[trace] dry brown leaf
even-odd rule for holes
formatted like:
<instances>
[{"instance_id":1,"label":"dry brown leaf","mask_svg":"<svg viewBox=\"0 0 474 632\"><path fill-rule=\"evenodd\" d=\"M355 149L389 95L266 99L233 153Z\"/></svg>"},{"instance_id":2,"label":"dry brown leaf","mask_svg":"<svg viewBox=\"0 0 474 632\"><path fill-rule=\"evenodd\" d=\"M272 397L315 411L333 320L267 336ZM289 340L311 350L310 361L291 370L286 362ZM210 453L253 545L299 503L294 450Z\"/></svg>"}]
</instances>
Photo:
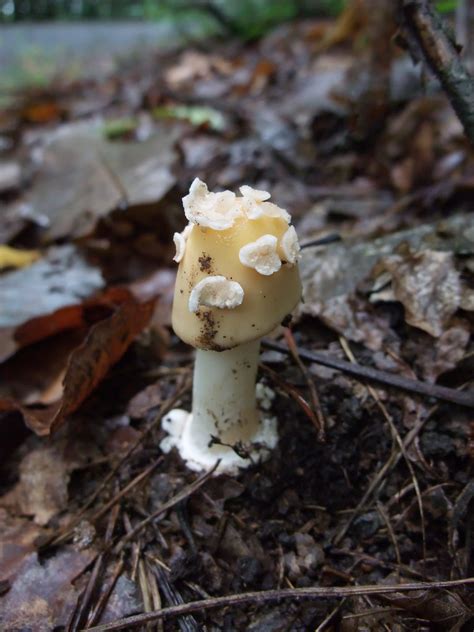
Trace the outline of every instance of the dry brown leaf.
<instances>
[{"instance_id":1,"label":"dry brown leaf","mask_svg":"<svg viewBox=\"0 0 474 632\"><path fill-rule=\"evenodd\" d=\"M43 124L58 120L62 117L64 110L57 102L49 100L39 100L37 103L33 102L24 106L21 112L21 116L27 123Z\"/></svg>"},{"instance_id":2,"label":"dry brown leaf","mask_svg":"<svg viewBox=\"0 0 474 632\"><path fill-rule=\"evenodd\" d=\"M128 207L157 204L176 182L171 170L176 157L174 144L178 136L177 128L163 126L157 134L142 142L110 141L104 138L102 123L87 123L63 125L45 137L38 165L38 171L30 189L25 191L22 200L23 204L18 206L18 214L27 207L34 216L41 218L45 240L50 242L62 238L71 238L89 235L95 227L98 220L124 204ZM6 205L5 214L11 208Z\"/></svg>"},{"instance_id":3,"label":"dry brown leaf","mask_svg":"<svg viewBox=\"0 0 474 632\"><path fill-rule=\"evenodd\" d=\"M104 281L99 270L87 263L81 254L73 245L50 248L44 258L27 268L10 272L0 277L0 361L3 361L13 354L17 349L58 332L78 326L77 317L81 312L80 303L103 287Z\"/></svg>"},{"instance_id":4,"label":"dry brown leaf","mask_svg":"<svg viewBox=\"0 0 474 632\"><path fill-rule=\"evenodd\" d=\"M451 253L443 252L428 249L417 252L409 251L403 254L397 254L386 257L382 260L379 270L384 269L390 273L392 281L392 288L395 299L401 302L405 309L405 318L408 323L425 331L432 336L440 337L454 314L460 305L461 295L461 287L458 273L454 265L454 258Z\"/></svg>"},{"instance_id":5,"label":"dry brown leaf","mask_svg":"<svg viewBox=\"0 0 474 632\"><path fill-rule=\"evenodd\" d=\"M23 456L19 464L18 481L13 488L0 498L0 506L8 508L12 514L31 517L37 525L46 526L52 518L68 508L69 494L68 490L71 473L103 455L95 440L91 440L91 435L87 432L81 433L72 425L66 432L59 433L52 439L46 442L31 436L22 451Z\"/></svg>"},{"instance_id":6,"label":"dry brown leaf","mask_svg":"<svg viewBox=\"0 0 474 632\"><path fill-rule=\"evenodd\" d=\"M63 384L64 390L61 400L54 404L43 409L27 407L9 399L0 400L0 411L19 410L22 414L27 425L39 435L48 435L63 423L68 415L75 411L102 380L109 370L122 356L135 337L147 326L152 316L155 299L141 303L125 288L116 288L116 294L121 295L121 300L112 315L93 325L84 341L69 357Z\"/></svg>"}]
</instances>

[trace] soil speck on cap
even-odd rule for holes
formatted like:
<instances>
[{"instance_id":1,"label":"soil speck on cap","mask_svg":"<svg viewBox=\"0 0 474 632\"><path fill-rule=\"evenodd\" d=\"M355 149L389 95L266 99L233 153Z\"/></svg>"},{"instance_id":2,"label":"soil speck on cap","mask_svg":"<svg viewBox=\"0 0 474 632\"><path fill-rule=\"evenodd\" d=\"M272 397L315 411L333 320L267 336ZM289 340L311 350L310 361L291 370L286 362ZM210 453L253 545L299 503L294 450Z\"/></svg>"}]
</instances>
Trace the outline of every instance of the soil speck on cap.
<instances>
[{"instance_id":1,"label":"soil speck on cap","mask_svg":"<svg viewBox=\"0 0 474 632\"><path fill-rule=\"evenodd\" d=\"M201 272L207 272L209 275L212 271L212 259L210 256L203 252L201 256L198 259L199 264Z\"/></svg>"}]
</instances>

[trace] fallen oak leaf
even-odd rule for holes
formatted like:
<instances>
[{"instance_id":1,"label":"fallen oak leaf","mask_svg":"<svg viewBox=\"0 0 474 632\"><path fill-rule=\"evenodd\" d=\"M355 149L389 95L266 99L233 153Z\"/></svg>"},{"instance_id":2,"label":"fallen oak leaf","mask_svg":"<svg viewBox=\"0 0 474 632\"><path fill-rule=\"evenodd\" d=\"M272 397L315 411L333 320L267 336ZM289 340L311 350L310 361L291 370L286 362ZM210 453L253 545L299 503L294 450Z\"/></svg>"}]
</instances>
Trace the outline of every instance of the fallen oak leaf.
<instances>
[{"instance_id":1,"label":"fallen oak leaf","mask_svg":"<svg viewBox=\"0 0 474 632\"><path fill-rule=\"evenodd\" d=\"M44 408L27 407L9 399L0 399L0 411L17 410L22 413L25 422L30 429L40 436L49 435L62 425L68 416L77 410L84 401L103 379L110 369L123 355L133 340L148 324L153 314L155 299L140 303L130 292L127 300L121 303L110 317L104 319L92 326L82 344L72 352L69 358L63 383L64 387L63 395L59 401Z\"/></svg>"}]
</instances>

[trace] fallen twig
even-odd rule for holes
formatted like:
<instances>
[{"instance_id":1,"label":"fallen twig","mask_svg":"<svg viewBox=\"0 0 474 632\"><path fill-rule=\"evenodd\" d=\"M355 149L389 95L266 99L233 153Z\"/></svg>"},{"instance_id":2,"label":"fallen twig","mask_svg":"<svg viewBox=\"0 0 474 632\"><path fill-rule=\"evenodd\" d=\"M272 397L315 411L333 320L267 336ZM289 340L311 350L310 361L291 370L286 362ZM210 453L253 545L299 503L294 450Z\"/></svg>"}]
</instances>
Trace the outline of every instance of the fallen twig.
<instances>
[{"instance_id":1,"label":"fallen twig","mask_svg":"<svg viewBox=\"0 0 474 632\"><path fill-rule=\"evenodd\" d=\"M289 589L280 589L250 592L200 600L118 620L111 623L89 628L89 632L109 632L117 630L132 629L165 618L175 617L205 610L252 603L261 604L278 601L282 599L329 599L368 595L380 595L392 593L425 590L451 589L455 587L462 587L474 584L474 577L464 579L435 582L425 582L391 585L375 585L340 587L316 587Z\"/></svg>"},{"instance_id":2,"label":"fallen twig","mask_svg":"<svg viewBox=\"0 0 474 632\"><path fill-rule=\"evenodd\" d=\"M111 579L105 589L101 594L95 607L90 616L86 629L98 622L107 604L118 579L123 571L124 565L123 559L120 559L117 563Z\"/></svg>"},{"instance_id":3,"label":"fallen twig","mask_svg":"<svg viewBox=\"0 0 474 632\"><path fill-rule=\"evenodd\" d=\"M202 486L214 473L220 462L218 460L215 465L206 473L187 486L166 502L161 505L161 507L135 526L127 535L118 542L114 549L115 553L118 553L122 550L126 543L130 541L144 528L177 504L190 496Z\"/></svg>"},{"instance_id":4,"label":"fallen twig","mask_svg":"<svg viewBox=\"0 0 474 632\"><path fill-rule=\"evenodd\" d=\"M311 247L317 247L325 245L328 245L333 243L342 241L342 237L337 233L331 233L321 237L301 243L301 249L305 249Z\"/></svg>"},{"instance_id":5,"label":"fallen twig","mask_svg":"<svg viewBox=\"0 0 474 632\"><path fill-rule=\"evenodd\" d=\"M290 329L285 329L284 334L286 342L294 360L300 369L307 383L309 392L311 397L312 406L316 416L318 424L317 426L318 438L321 442L325 442L325 434L326 424L319 397L314 381L309 371L298 355L298 349L292 333Z\"/></svg>"},{"instance_id":6,"label":"fallen twig","mask_svg":"<svg viewBox=\"0 0 474 632\"><path fill-rule=\"evenodd\" d=\"M370 394L379 407L389 426L395 443L399 447L400 451L403 456L411 475L418 502L421 521L423 552L423 559L426 559L426 539L425 520L420 488L414 468L408 455L403 441L390 414L388 412L385 406L381 401L376 390L371 385L367 385L367 389ZM357 365L357 362L350 348L349 344L345 338L341 337L340 342L351 363Z\"/></svg>"},{"instance_id":7,"label":"fallen twig","mask_svg":"<svg viewBox=\"0 0 474 632\"><path fill-rule=\"evenodd\" d=\"M108 502L94 514L89 520L92 523L98 520L102 517L126 495L140 483L154 472L157 467L162 463L164 457L160 456L157 460L139 474L127 485L121 490Z\"/></svg>"},{"instance_id":8,"label":"fallen twig","mask_svg":"<svg viewBox=\"0 0 474 632\"><path fill-rule=\"evenodd\" d=\"M474 81L462 63L454 41L450 36L446 26L432 4L426 0L402 0L401 7L404 30L408 40L408 45L416 49L439 80L464 128L466 135L474 146Z\"/></svg>"},{"instance_id":9,"label":"fallen twig","mask_svg":"<svg viewBox=\"0 0 474 632\"><path fill-rule=\"evenodd\" d=\"M446 387L419 381L392 374L376 369L352 363L332 357L320 352L311 352L297 347L298 355L303 359L367 380L376 382L418 394L446 401L470 408L474 408L474 393L470 391L464 392ZM262 343L265 348L287 354L291 353L285 345L265 338Z\"/></svg>"},{"instance_id":10,"label":"fallen twig","mask_svg":"<svg viewBox=\"0 0 474 632\"><path fill-rule=\"evenodd\" d=\"M41 549L51 545L57 545L65 541L73 533L75 528L83 516L111 481L122 466L142 443L161 422L162 417L172 409L175 404L187 391L190 387L190 383L186 382L181 388L177 390L173 396L163 403L155 418L140 435L114 467L105 477L70 523L58 533L54 534L41 544ZM127 492L131 489L128 486ZM97 514L93 517L97 519Z\"/></svg>"}]
</instances>

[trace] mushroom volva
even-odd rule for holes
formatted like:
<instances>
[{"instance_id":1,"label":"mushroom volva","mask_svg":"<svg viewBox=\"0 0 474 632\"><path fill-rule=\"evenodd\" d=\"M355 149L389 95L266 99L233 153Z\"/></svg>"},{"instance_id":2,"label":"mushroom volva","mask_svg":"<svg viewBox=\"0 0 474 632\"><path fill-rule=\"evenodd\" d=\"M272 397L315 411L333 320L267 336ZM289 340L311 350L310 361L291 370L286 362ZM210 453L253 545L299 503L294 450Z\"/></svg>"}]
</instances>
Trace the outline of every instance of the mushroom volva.
<instances>
[{"instance_id":1,"label":"mushroom volva","mask_svg":"<svg viewBox=\"0 0 474 632\"><path fill-rule=\"evenodd\" d=\"M176 256L175 261L179 263L173 303L172 324L174 331L182 340L196 348L194 372L192 412L174 409L163 419L163 426L169 435L160 444L165 453L175 446L190 469L208 470L220 459L218 471L235 471L267 456L278 440L276 420L258 411L256 399L256 380L261 337L271 332L293 309L301 298L301 286L297 264L299 249L297 235L288 212L268 201L270 194L247 186L240 187L241 197L230 191L212 193L200 179L195 179L183 203L188 224L182 233L175 233Z\"/></svg>"}]
</instances>

